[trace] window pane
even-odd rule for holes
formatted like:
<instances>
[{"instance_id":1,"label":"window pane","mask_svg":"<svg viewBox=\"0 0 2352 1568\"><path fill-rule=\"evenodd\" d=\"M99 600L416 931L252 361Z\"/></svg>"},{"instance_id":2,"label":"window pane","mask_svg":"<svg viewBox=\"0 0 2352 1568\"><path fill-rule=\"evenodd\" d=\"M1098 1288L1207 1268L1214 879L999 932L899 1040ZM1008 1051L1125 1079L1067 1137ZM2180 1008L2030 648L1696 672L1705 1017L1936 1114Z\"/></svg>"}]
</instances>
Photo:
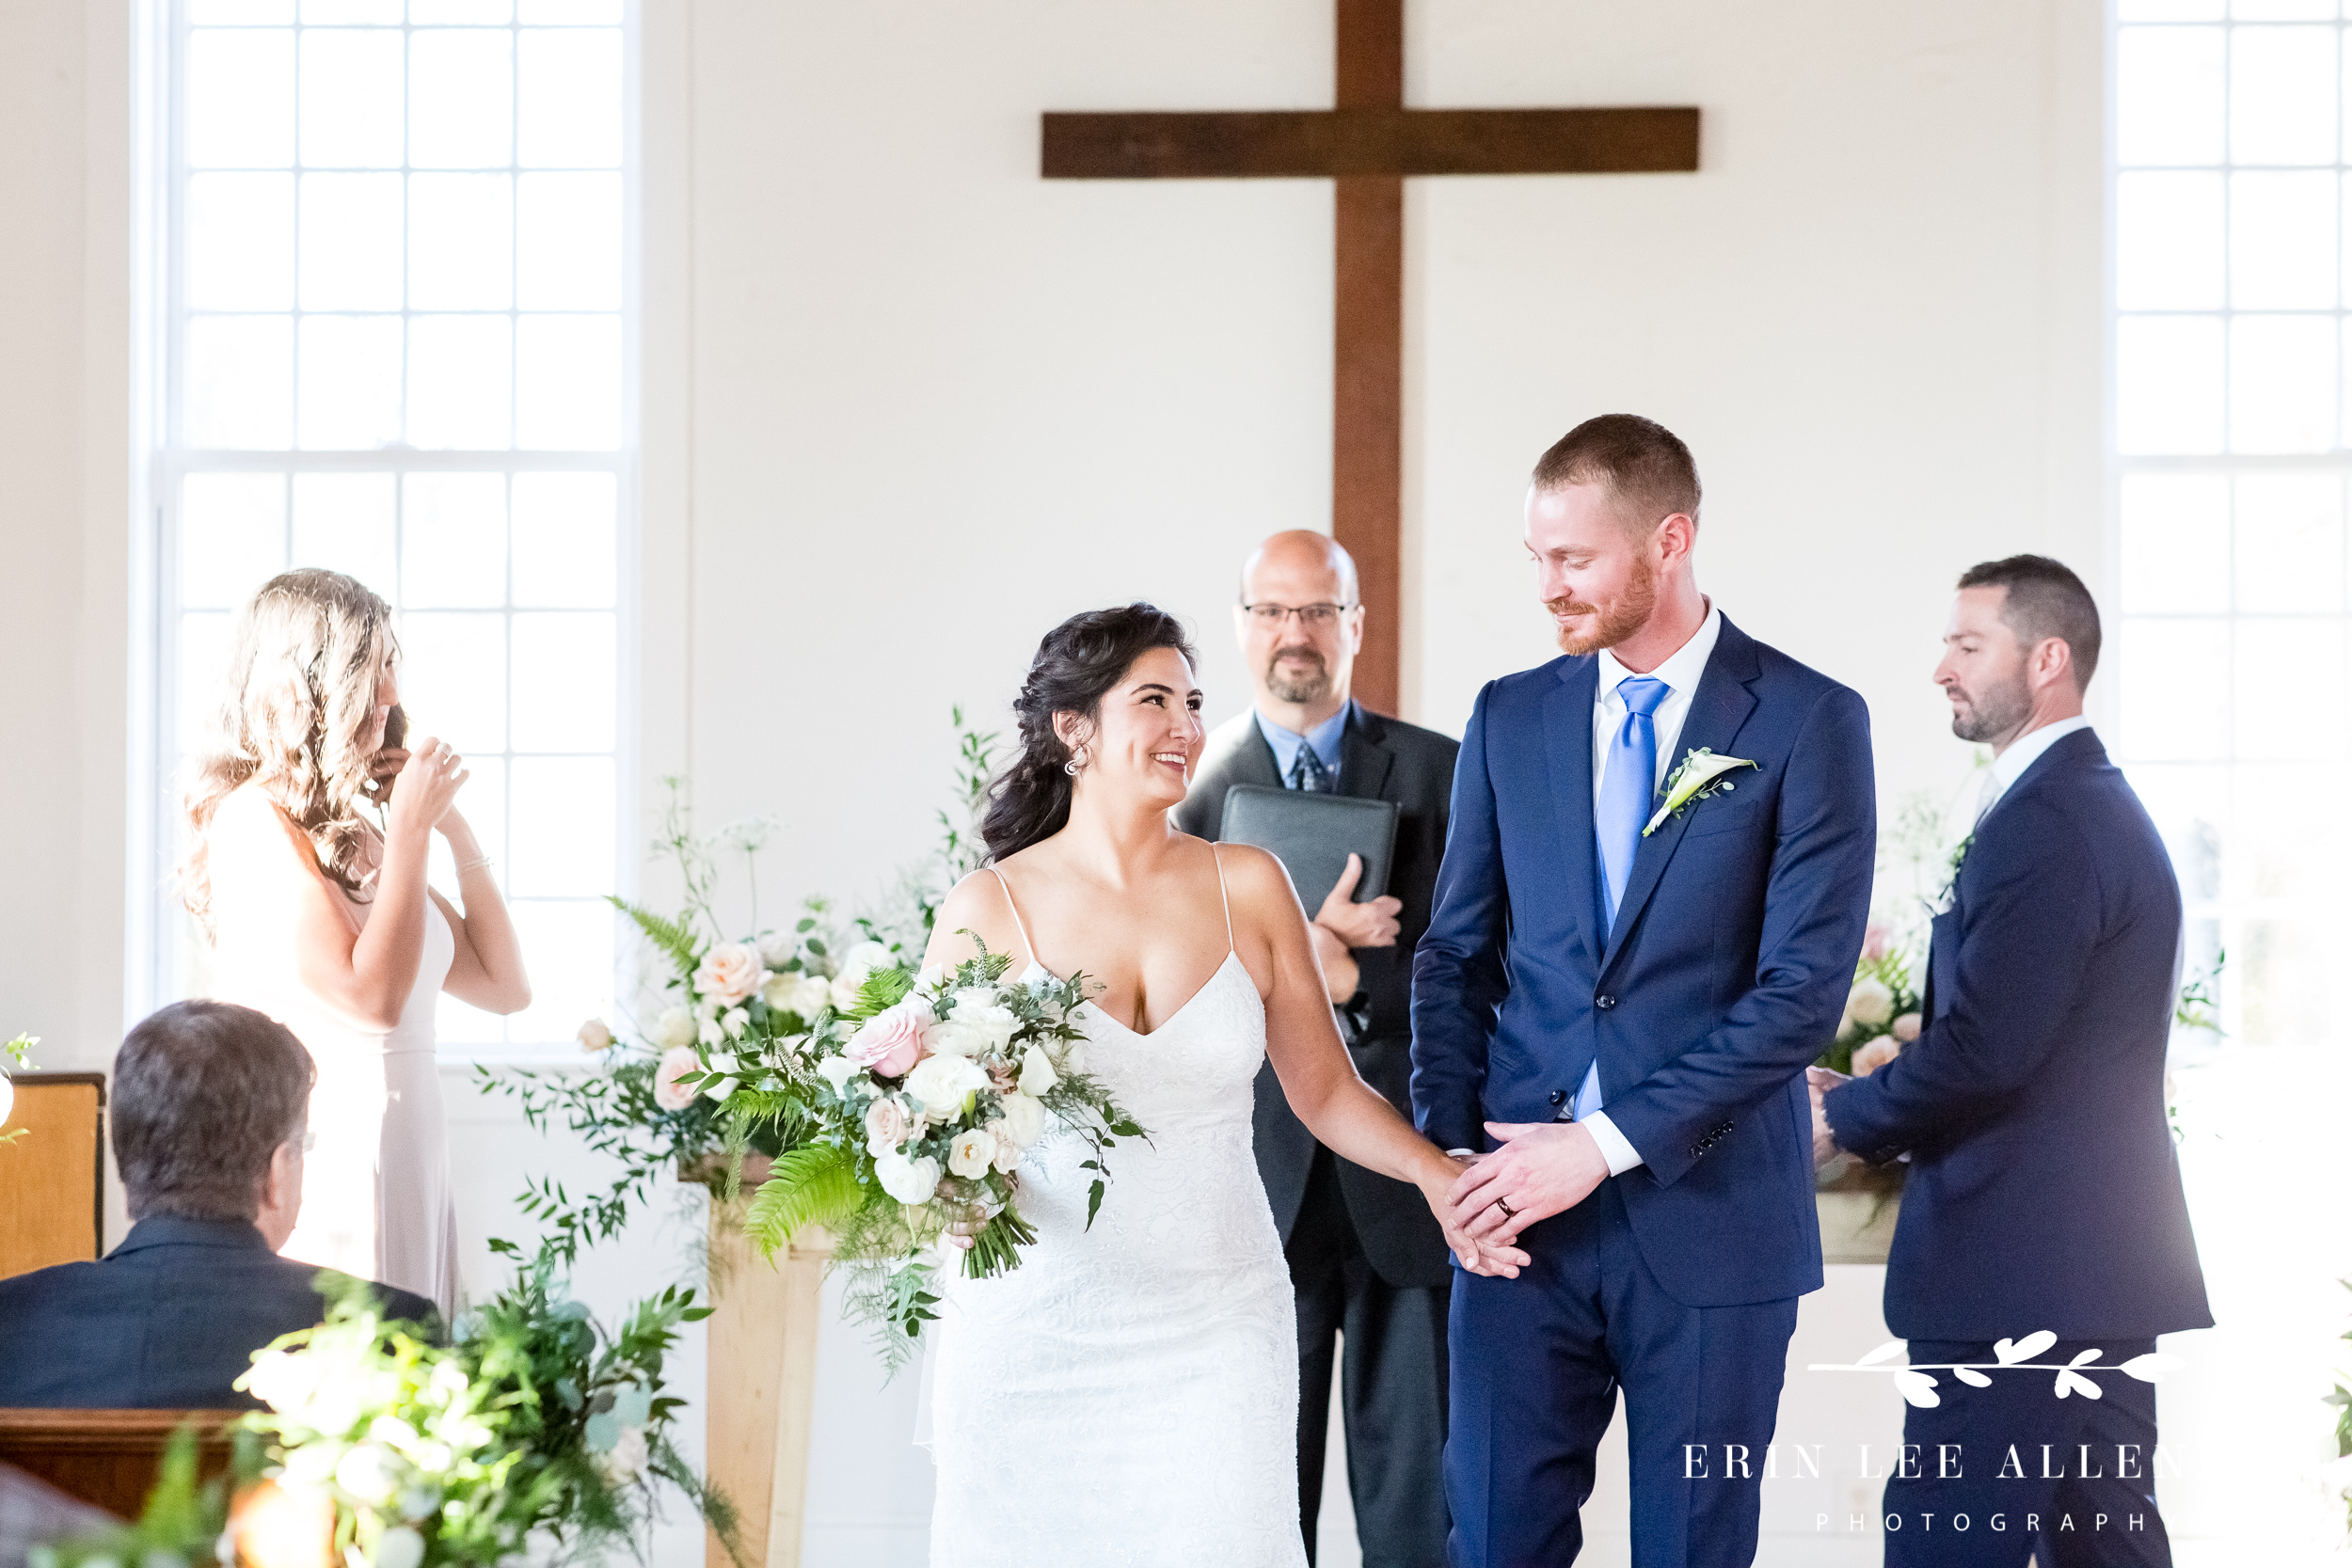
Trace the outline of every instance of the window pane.
<instances>
[{"instance_id":1,"label":"window pane","mask_svg":"<svg viewBox=\"0 0 2352 1568\"><path fill-rule=\"evenodd\" d=\"M326 568L349 575L389 601L397 602L394 564L394 476L389 473L298 474L293 480L293 564Z\"/></svg>"},{"instance_id":2,"label":"window pane","mask_svg":"<svg viewBox=\"0 0 2352 1568\"><path fill-rule=\"evenodd\" d=\"M2336 37L2333 27L2243 27L2233 30L2231 44L2231 159L2237 164L2330 164L2337 156Z\"/></svg>"},{"instance_id":3,"label":"window pane","mask_svg":"<svg viewBox=\"0 0 2352 1568\"><path fill-rule=\"evenodd\" d=\"M2249 759L2333 760L2345 752L2344 626L2336 620L2249 618L2237 622L2233 681L2235 752Z\"/></svg>"},{"instance_id":4,"label":"window pane","mask_svg":"<svg viewBox=\"0 0 2352 1568\"><path fill-rule=\"evenodd\" d=\"M435 1038L437 1047L479 1047L499 1045L504 1042L505 1020L497 1015L475 1008L445 990L438 994L436 1004Z\"/></svg>"},{"instance_id":5,"label":"window pane","mask_svg":"<svg viewBox=\"0 0 2352 1568\"><path fill-rule=\"evenodd\" d=\"M2334 972L2344 949L2346 934L2338 921L2324 919L2261 919L2245 921L2242 948L2232 953L2233 963L2243 953L2244 968L2238 993L2245 999L2241 1014L2247 1043L2259 1046L2310 1046L2327 1042L2334 1023Z\"/></svg>"},{"instance_id":6,"label":"window pane","mask_svg":"<svg viewBox=\"0 0 2352 1568\"><path fill-rule=\"evenodd\" d=\"M222 25L279 25L292 24L295 19L294 0L187 0L186 18L191 26Z\"/></svg>"},{"instance_id":7,"label":"window pane","mask_svg":"<svg viewBox=\"0 0 2352 1568\"><path fill-rule=\"evenodd\" d=\"M513 566L515 603L535 607L608 608L614 603L615 562L615 480L611 473L525 473L513 480Z\"/></svg>"},{"instance_id":8,"label":"window pane","mask_svg":"<svg viewBox=\"0 0 2352 1568\"><path fill-rule=\"evenodd\" d=\"M411 45L410 161L417 167L471 168L505 166L512 161L513 67L510 33L435 30L414 33Z\"/></svg>"},{"instance_id":9,"label":"window pane","mask_svg":"<svg viewBox=\"0 0 2352 1568\"><path fill-rule=\"evenodd\" d=\"M2118 0L2115 12L2119 22L2172 22L2219 20L2225 15L2224 0Z\"/></svg>"},{"instance_id":10,"label":"window pane","mask_svg":"<svg viewBox=\"0 0 2352 1568\"><path fill-rule=\"evenodd\" d=\"M275 311L292 309L294 255L294 181L284 173L214 173L194 175L188 180L185 231L185 287L188 308L200 310Z\"/></svg>"},{"instance_id":11,"label":"window pane","mask_svg":"<svg viewBox=\"0 0 2352 1568\"><path fill-rule=\"evenodd\" d=\"M2282 21L2332 20L2337 14L2336 0L2232 0L2231 12L2233 19L2245 21Z\"/></svg>"},{"instance_id":12,"label":"window pane","mask_svg":"<svg viewBox=\"0 0 2352 1568\"><path fill-rule=\"evenodd\" d=\"M2125 475L2122 485L2122 604L2127 614L2212 612L2229 605L2230 524L2228 483L2221 475Z\"/></svg>"},{"instance_id":13,"label":"window pane","mask_svg":"<svg viewBox=\"0 0 2352 1568\"><path fill-rule=\"evenodd\" d=\"M465 752L501 752L506 747L506 620L500 612L404 612L398 629L404 661L399 675L404 709L409 714L411 737L440 737Z\"/></svg>"},{"instance_id":14,"label":"window pane","mask_svg":"<svg viewBox=\"0 0 2352 1568\"><path fill-rule=\"evenodd\" d=\"M179 690L176 711L179 750L192 750L206 733L212 710L220 698L233 622L232 615L226 611L208 611L181 615L178 657Z\"/></svg>"},{"instance_id":15,"label":"window pane","mask_svg":"<svg viewBox=\"0 0 2352 1568\"><path fill-rule=\"evenodd\" d=\"M610 751L614 743L614 621L610 612L518 613L514 616L513 646L516 690L528 694L514 715L514 751L567 752Z\"/></svg>"},{"instance_id":16,"label":"window pane","mask_svg":"<svg viewBox=\"0 0 2352 1568\"><path fill-rule=\"evenodd\" d=\"M2222 760L2228 744L2229 622L2218 619L2126 620L2123 627L2122 705L2124 750L2129 756L2156 760Z\"/></svg>"},{"instance_id":17,"label":"window pane","mask_svg":"<svg viewBox=\"0 0 2352 1568\"><path fill-rule=\"evenodd\" d=\"M403 91L402 33L389 29L346 30L308 30L302 35L301 150L305 166L332 168L398 168L403 163L402 106Z\"/></svg>"},{"instance_id":18,"label":"window pane","mask_svg":"<svg viewBox=\"0 0 2352 1568\"><path fill-rule=\"evenodd\" d=\"M504 310L513 303L512 183L509 175L418 174L409 178L410 232L409 308L420 310Z\"/></svg>"},{"instance_id":19,"label":"window pane","mask_svg":"<svg viewBox=\"0 0 2352 1568\"><path fill-rule=\"evenodd\" d=\"M185 146L191 167L276 167L293 165L294 148L294 35L285 30L223 31L198 29L189 34L185 68Z\"/></svg>"},{"instance_id":20,"label":"window pane","mask_svg":"<svg viewBox=\"0 0 2352 1568\"><path fill-rule=\"evenodd\" d=\"M301 181L301 307L306 310L399 310L402 306L402 175L389 174L306 174Z\"/></svg>"},{"instance_id":21,"label":"window pane","mask_svg":"<svg viewBox=\"0 0 2352 1568\"><path fill-rule=\"evenodd\" d=\"M511 0L410 0L408 19L413 25L446 24L475 25L501 25L513 20Z\"/></svg>"},{"instance_id":22,"label":"window pane","mask_svg":"<svg viewBox=\"0 0 2352 1568\"><path fill-rule=\"evenodd\" d=\"M2220 450L2223 420L2223 331L2218 318L2124 318L2117 325L2117 415L2119 446L2123 452L2158 454L2211 452Z\"/></svg>"},{"instance_id":23,"label":"window pane","mask_svg":"<svg viewBox=\"0 0 2352 1568\"><path fill-rule=\"evenodd\" d=\"M531 167L617 167L621 161L622 60L620 33L612 28L576 31L526 31L520 34L518 123L518 163Z\"/></svg>"},{"instance_id":24,"label":"window pane","mask_svg":"<svg viewBox=\"0 0 2352 1568\"><path fill-rule=\"evenodd\" d=\"M404 484L402 604L421 608L495 607L506 603L506 557L505 475L488 474L409 474Z\"/></svg>"},{"instance_id":25,"label":"window pane","mask_svg":"<svg viewBox=\"0 0 2352 1568\"><path fill-rule=\"evenodd\" d=\"M192 609L238 609L262 582L286 567L286 492L284 476L271 473L199 473L187 475L182 485L179 576L179 603Z\"/></svg>"},{"instance_id":26,"label":"window pane","mask_svg":"<svg viewBox=\"0 0 2352 1568\"><path fill-rule=\"evenodd\" d=\"M400 319L390 316L305 316L300 326L299 445L308 450L376 449L398 443L400 436L402 356L402 335Z\"/></svg>"},{"instance_id":27,"label":"window pane","mask_svg":"<svg viewBox=\"0 0 2352 1568\"><path fill-rule=\"evenodd\" d=\"M2221 897L2223 824L2229 820L2229 769L2221 765L2193 766L2134 764L2127 768L2129 780L2163 838L2185 899L2192 902Z\"/></svg>"},{"instance_id":28,"label":"window pane","mask_svg":"<svg viewBox=\"0 0 2352 1568\"><path fill-rule=\"evenodd\" d=\"M2241 475L2235 481L2234 543L2237 566L2236 608L2242 611L2278 613L2340 612L2344 607L2344 482L2334 474L2288 472Z\"/></svg>"},{"instance_id":29,"label":"window pane","mask_svg":"<svg viewBox=\"0 0 2352 1568\"><path fill-rule=\"evenodd\" d=\"M373 24L398 26L404 20L402 0L301 0L301 19L307 25Z\"/></svg>"},{"instance_id":30,"label":"window pane","mask_svg":"<svg viewBox=\"0 0 2352 1568\"><path fill-rule=\"evenodd\" d=\"M2220 175L2193 173L2122 174L2118 181L2117 304L2122 309L2218 309L2223 301L2224 255L2223 186Z\"/></svg>"},{"instance_id":31,"label":"window pane","mask_svg":"<svg viewBox=\"0 0 2352 1568\"><path fill-rule=\"evenodd\" d=\"M617 24L622 19L621 0L521 0L519 21L527 24L537 24L564 25Z\"/></svg>"},{"instance_id":32,"label":"window pane","mask_svg":"<svg viewBox=\"0 0 2352 1568\"><path fill-rule=\"evenodd\" d=\"M619 321L613 316L522 317L517 325L516 390L517 445L529 450L611 450L619 446L621 356Z\"/></svg>"},{"instance_id":33,"label":"window pane","mask_svg":"<svg viewBox=\"0 0 2352 1568\"><path fill-rule=\"evenodd\" d=\"M275 316L195 316L185 324L184 443L198 449L284 449L290 443L292 419L293 334L290 317Z\"/></svg>"},{"instance_id":34,"label":"window pane","mask_svg":"<svg viewBox=\"0 0 2352 1568\"><path fill-rule=\"evenodd\" d=\"M509 1039L517 1043L558 1043L570 1041L583 1020L610 1010L613 992L613 911L600 900L564 901L518 900L512 908L518 938L527 961L533 996L533 1006L508 1021Z\"/></svg>"},{"instance_id":35,"label":"window pane","mask_svg":"<svg viewBox=\"0 0 2352 1568\"><path fill-rule=\"evenodd\" d=\"M2246 899L2333 899L2340 894L2342 872L2352 845L2347 845L2344 816L2338 813L2280 810L2280 804L2307 797L2311 781L2292 767L2255 766L2237 768L2237 799L2243 803L2232 841L2235 892Z\"/></svg>"},{"instance_id":36,"label":"window pane","mask_svg":"<svg viewBox=\"0 0 2352 1568\"><path fill-rule=\"evenodd\" d=\"M410 444L423 449L493 449L511 445L510 322L504 316L422 316L409 321L407 431Z\"/></svg>"},{"instance_id":37,"label":"window pane","mask_svg":"<svg viewBox=\"0 0 2352 1568\"><path fill-rule=\"evenodd\" d=\"M614 768L610 756L589 757L516 757L513 764L515 812L508 862L510 889L517 896L577 895L598 897L614 890L613 843Z\"/></svg>"},{"instance_id":38,"label":"window pane","mask_svg":"<svg viewBox=\"0 0 2352 1568\"><path fill-rule=\"evenodd\" d=\"M2118 32L2118 160L2124 166L2171 165L2197 166L2219 164L2223 153L2224 56L2223 29L2217 27L2123 27Z\"/></svg>"},{"instance_id":39,"label":"window pane","mask_svg":"<svg viewBox=\"0 0 2352 1568\"><path fill-rule=\"evenodd\" d=\"M2230 206L2230 258L2232 304L2240 309L2331 309L2336 305L2337 174L2316 170L2309 173L2251 172L2232 176Z\"/></svg>"},{"instance_id":40,"label":"window pane","mask_svg":"<svg viewBox=\"0 0 2352 1568\"><path fill-rule=\"evenodd\" d=\"M2232 321L2229 389L2233 451L2253 453L2311 452L2327 451L2334 444L2338 325L2331 316L2238 317Z\"/></svg>"},{"instance_id":41,"label":"window pane","mask_svg":"<svg viewBox=\"0 0 2352 1568\"><path fill-rule=\"evenodd\" d=\"M516 304L524 310L617 310L621 305L621 186L618 173L525 174L518 184Z\"/></svg>"}]
</instances>

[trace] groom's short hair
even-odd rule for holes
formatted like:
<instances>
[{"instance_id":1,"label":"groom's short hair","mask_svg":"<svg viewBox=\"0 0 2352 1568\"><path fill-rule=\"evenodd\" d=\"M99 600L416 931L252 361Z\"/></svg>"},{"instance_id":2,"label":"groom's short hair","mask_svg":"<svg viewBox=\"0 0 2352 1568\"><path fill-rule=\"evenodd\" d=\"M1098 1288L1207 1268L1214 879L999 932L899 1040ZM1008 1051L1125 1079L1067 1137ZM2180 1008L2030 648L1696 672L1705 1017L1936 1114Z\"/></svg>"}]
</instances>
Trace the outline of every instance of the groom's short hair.
<instances>
[{"instance_id":1,"label":"groom's short hair","mask_svg":"<svg viewBox=\"0 0 2352 1568\"><path fill-rule=\"evenodd\" d=\"M2079 691L2087 689L2097 665L2101 645L2101 624L2094 599L2076 574L2053 558L2028 554L1980 563L1962 574L1958 588L2000 587L2006 591L2000 618L2028 648L2050 637L2068 644Z\"/></svg>"},{"instance_id":2,"label":"groom's short hair","mask_svg":"<svg viewBox=\"0 0 2352 1568\"><path fill-rule=\"evenodd\" d=\"M1633 414L1608 414L1590 419L1572 429L1541 456L1530 481L1536 492L1548 492L1572 484L1601 483L1609 487L1628 526L1645 533L1663 518L1678 513L1698 520L1702 488L1688 445L1658 422Z\"/></svg>"},{"instance_id":3,"label":"groom's short hair","mask_svg":"<svg viewBox=\"0 0 2352 1568\"><path fill-rule=\"evenodd\" d=\"M253 1220L259 1212L261 1184L278 1147L302 1134L316 1069L309 1052L286 1027L256 1009L218 1001L190 1000L166 1006L133 1027L114 1059L111 1140L133 1219L164 1213L190 1219Z\"/></svg>"}]
</instances>

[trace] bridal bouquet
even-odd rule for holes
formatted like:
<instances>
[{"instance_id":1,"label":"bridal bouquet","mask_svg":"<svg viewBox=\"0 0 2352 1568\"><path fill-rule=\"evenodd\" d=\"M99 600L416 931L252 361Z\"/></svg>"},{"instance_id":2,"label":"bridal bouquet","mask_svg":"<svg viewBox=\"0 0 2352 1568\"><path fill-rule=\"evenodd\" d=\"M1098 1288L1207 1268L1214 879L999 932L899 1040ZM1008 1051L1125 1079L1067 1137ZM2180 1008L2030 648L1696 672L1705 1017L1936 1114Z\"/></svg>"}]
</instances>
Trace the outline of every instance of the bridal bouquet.
<instances>
[{"instance_id":1,"label":"bridal bouquet","mask_svg":"<svg viewBox=\"0 0 2352 1568\"><path fill-rule=\"evenodd\" d=\"M967 1277L987 1277L1013 1269L1037 1233L1020 1212L1017 1164L1055 1120L1087 1142L1089 1225L1107 1186L1106 1154L1120 1137L1144 1136L1143 1131L1086 1071L1086 1038L1074 1016L1087 998L1082 977L1008 982L1009 957L983 950L950 972L875 969L846 1006L826 1005L802 1033L779 1038L762 1030L705 1053L710 1060L695 1085L718 1090L739 1139L766 1130L784 1147L751 1202L745 1227L755 1244L770 1257L807 1226L833 1231L836 1261L852 1270L849 1315L876 1326L887 1366L899 1366L933 1313L940 1243L950 1230L969 1240L962 1265Z\"/></svg>"}]
</instances>

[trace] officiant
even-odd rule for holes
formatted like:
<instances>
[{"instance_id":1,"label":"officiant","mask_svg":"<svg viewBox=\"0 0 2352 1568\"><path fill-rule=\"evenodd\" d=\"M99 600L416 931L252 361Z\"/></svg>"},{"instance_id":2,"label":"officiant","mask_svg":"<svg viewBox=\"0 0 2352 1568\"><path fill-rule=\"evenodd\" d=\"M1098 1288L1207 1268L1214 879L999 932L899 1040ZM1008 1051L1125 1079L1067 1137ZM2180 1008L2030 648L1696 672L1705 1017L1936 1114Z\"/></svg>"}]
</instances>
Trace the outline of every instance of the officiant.
<instances>
[{"instance_id":1,"label":"officiant","mask_svg":"<svg viewBox=\"0 0 2352 1568\"><path fill-rule=\"evenodd\" d=\"M1309 530L1269 537L1245 562L1233 625L1254 688L1254 705L1210 735L1194 785L1174 816L1184 832L1217 839L1228 790L1246 784L1385 800L1399 808L1385 894L1359 903L1359 857L1315 911L1312 930L1341 1027L1361 1077L1409 1117L1409 990L1412 949L1427 925L1445 834L1456 740L1369 710L1351 700L1351 670L1365 630L1354 561L1329 537ZM1255 1154L1282 1241L1295 1292L1300 1366L1298 1451L1301 1524L1310 1562L1313 1561L1335 1358L1341 1359L1342 1401L1353 1503L1366 1568L1432 1568L1444 1562L1448 1524L1439 1466L1445 1433L1449 1253L1440 1231L1416 1189L1336 1158L1292 1114L1270 1065L1255 1082Z\"/></svg>"}]
</instances>

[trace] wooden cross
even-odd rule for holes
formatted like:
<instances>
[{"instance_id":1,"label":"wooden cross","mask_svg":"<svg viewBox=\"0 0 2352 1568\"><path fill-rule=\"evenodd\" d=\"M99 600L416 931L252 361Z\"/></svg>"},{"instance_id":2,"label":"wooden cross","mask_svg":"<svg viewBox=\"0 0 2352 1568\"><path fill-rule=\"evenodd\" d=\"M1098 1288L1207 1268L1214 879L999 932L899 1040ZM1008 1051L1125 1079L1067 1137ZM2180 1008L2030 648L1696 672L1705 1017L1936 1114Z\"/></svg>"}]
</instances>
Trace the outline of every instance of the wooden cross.
<instances>
[{"instance_id":1,"label":"wooden cross","mask_svg":"<svg viewBox=\"0 0 2352 1568\"><path fill-rule=\"evenodd\" d=\"M1042 117L1042 175L1049 179L1217 178L1331 178L1335 182L1335 291L1333 533L1357 560L1368 627L1356 668L1355 695L1374 709L1397 712L1400 648L1403 179L1410 176L1693 171L1697 166L1699 115L1697 108L1434 110L1403 106L1403 0L1336 0L1337 102L1328 111L1047 113Z\"/></svg>"}]
</instances>

